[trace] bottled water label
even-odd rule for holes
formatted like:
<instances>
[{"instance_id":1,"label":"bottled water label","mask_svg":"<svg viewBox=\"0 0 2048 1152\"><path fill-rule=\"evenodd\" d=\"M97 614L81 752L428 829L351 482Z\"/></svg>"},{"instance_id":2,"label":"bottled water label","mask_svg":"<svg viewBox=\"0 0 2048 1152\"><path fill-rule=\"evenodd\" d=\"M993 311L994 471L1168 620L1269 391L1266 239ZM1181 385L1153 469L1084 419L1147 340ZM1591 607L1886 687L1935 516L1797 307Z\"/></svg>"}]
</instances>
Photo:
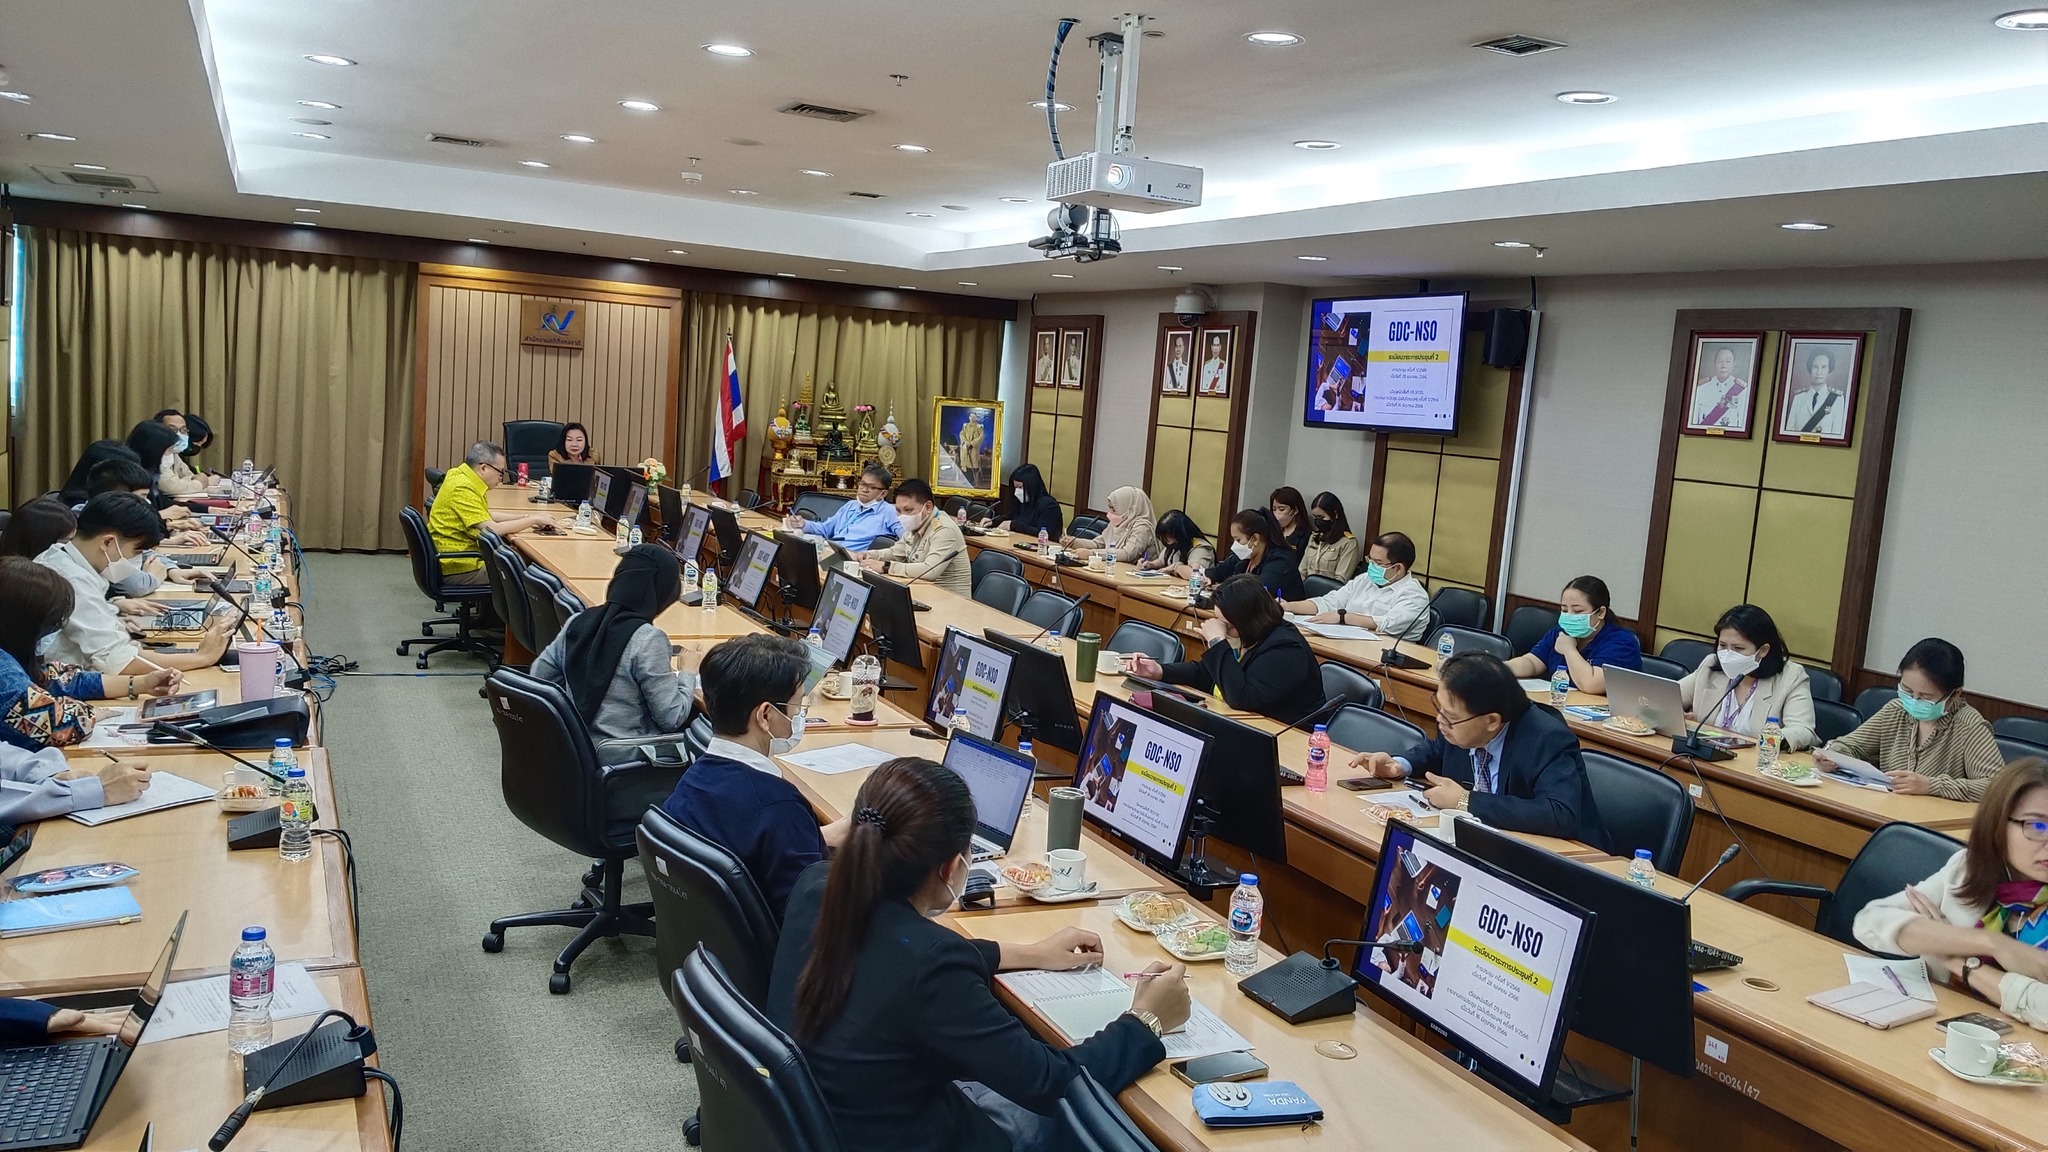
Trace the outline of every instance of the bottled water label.
<instances>
[{"instance_id":1,"label":"bottled water label","mask_svg":"<svg viewBox=\"0 0 2048 1152\"><path fill-rule=\"evenodd\" d=\"M1249 934L1255 932L1258 926L1255 912L1248 906L1234 905L1228 914L1230 931Z\"/></svg>"},{"instance_id":2,"label":"bottled water label","mask_svg":"<svg viewBox=\"0 0 2048 1152\"><path fill-rule=\"evenodd\" d=\"M230 995L237 998L268 998L274 993L274 962L255 964L237 962L230 970Z\"/></svg>"}]
</instances>

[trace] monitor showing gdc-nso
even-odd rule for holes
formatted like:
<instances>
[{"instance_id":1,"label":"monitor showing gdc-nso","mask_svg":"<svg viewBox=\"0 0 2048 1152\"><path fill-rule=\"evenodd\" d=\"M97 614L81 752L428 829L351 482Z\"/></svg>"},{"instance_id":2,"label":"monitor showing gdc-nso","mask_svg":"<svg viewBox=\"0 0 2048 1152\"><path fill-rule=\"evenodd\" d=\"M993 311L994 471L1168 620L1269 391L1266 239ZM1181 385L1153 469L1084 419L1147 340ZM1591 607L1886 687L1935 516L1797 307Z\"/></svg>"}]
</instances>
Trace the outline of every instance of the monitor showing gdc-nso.
<instances>
[{"instance_id":1,"label":"monitor showing gdc-nso","mask_svg":"<svg viewBox=\"0 0 2048 1152\"><path fill-rule=\"evenodd\" d=\"M1402 297L1329 298L1312 301L1304 421L1306 426L1450 436L1456 433L1466 295L1460 293Z\"/></svg>"}]
</instances>

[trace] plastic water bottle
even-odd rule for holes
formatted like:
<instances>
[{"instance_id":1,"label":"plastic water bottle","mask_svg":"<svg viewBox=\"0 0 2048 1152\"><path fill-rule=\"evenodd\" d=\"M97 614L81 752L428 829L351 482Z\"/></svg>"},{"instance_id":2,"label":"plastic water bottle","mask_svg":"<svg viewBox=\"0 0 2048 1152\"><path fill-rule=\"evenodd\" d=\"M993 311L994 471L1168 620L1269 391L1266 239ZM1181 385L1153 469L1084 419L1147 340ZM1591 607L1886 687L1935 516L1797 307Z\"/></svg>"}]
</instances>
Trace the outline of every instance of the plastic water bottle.
<instances>
[{"instance_id":1,"label":"plastic water bottle","mask_svg":"<svg viewBox=\"0 0 2048 1152\"><path fill-rule=\"evenodd\" d=\"M1047 529L1041 527L1038 533L1037 540L1038 553L1042 557L1050 556L1051 552L1049 534Z\"/></svg>"},{"instance_id":2,"label":"plastic water bottle","mask_svg":"<svg viewBox=\"0 0 2048 1152\"><path fill-rule=\"evenodd\" d=\"M630 546L637 547L643 543L643 530L640 525L636 524L630 528Z\"/></svg>"},{"instance_id":3,"label":"plastic water bottle","mask_svg":"<svg viewBox=\"0 0 2048 1152\"><path fill-rule=\"evenodd\" d=\"M1554 707L1563 707L1572 688L1571 678L1567 669L1561 667L1552 674L1550 681L1550 704Z\"/></svg>"},{"instance_id":4,"label":"plastic water bottle","mask_svg":"<svg viewBox=\"0 0 2048 1152\"><path fill-rule=\"evenodd\" d=\"M684 561L682 569L682 585L685 591L695 588L699 585L701 573L699 563L693 558Z\"/></svg>"},{"instance_id":5,"label":"plastic water bottle","mask_svg":"<svg viewBox=\"0 0 2048 1152\"><path fill-rule=\"evenodd\" d=\"M951 718L950 727L953 732L970 732L970 721L964 704L956 702Z\"/></svg>"},{"instance_id":6,"label":"plastic water bottle","mask_svg":"<svg viewBox=\"0 0 2048 1152\"><path fill-rule=\"evenodd\" d=\"M252 547L261 541L264 537L264 532L261 516L253 513L244 524L239 536L240 542L246 547Z\"/></svg>"},{"instance_id":7,"label":"plastic water bottle","mask_svg":"<svg viewBox=\"0 0 2048 1152\"><path fill-rule=\"evenodd\" d=\"M253 483L257 474L252 459L244 458L233 477L231 496L237 501L252 498Z\"/></svg>"},{"instance_id":8,"label":"plastic water bottle","mask_svg":"<svg viewBox=\"0 0 2048 1152\"><path fill-rule=\"evenodd\" d=\"M1456 647L1454 638L1446 629L1439 633L1436 648L1439 669L1456 654Z\"/></svg>"},{"instance_id":9,"label":"plastic water bottle","mask_svg":"<svg viewBox=\"0 0 2048 1152\"><path fill-rule=\"evenodd\" d=\"M1256 875L1242 872L1239 884L1232 894L1228 920L1229 938L1225 960L1227 970L1236 975L1251 974L1256 967L1258 942L1263 913L1263 900Z\"/></svg>"},{"instance_id":10,"label":"plastic water bottle","mask_svg":"<svg viewBox=\"0 0 2048 1152\"><path fill-rule=\"evenodd\" d=\"M276 584L269 564L257 564L251 586L251 595L258 601L267 606L276 597Z\"/></svg>"},{"instance_id":11,"label":"plastic water bottle","mask_svg":"<svg viewBox=\"0 0 2048 1152\"><path fill-rule=\"evenodd\" d=\"M719 588L718 576L714 566L708 566L703 569L700 583L701 607L707 611L715 610L718 606Z\"/></svg>"},{"instance_id":12,"label":"plastic water bottle","mask_svg":"<svg viewBox=\"0 0 2048 1152\"><path fill-rule=\"evenodd\" d=\"M968 523L968 514L966 506L962 505L957 511L957 523L964 526Z\"/></svg>"},{"instance_id":13,"label":"plastic water bottle","mask_svg":"<svg viewBox=\"0 0 2048 1152\"><path fill-rule=\"evenodd\" d=\"M517 476L517 486L523 488L529 486L529 466L528 462L523 461L518 465Z\"/></svg>"},{"instance_id":14,"label":"plastic water bottle","mask_svg":"<svg viewBox=\"0 0 2048 1152\"><path fill-rule=\"evenodd\" d=\"M1310 792L1321 793L1326 791L1329 750L1331 743L1326 724L1315 724L1308 743L1308 751L1304 774L1304 786Z\"/></svg>"},{"instance_id":15,"label":"plastic water bottle","mask_svg":"<svg viewBox=\"0 0 2048 1152\"><path fill-rule=\"evenodd\" d=\"M1028 737L1020 738L1018 750L1021 756L1031 761L1036 770L1036 761L1032 741Z\"/></svg>"},{"instance_id":16,"label":"plastic water bottle","mask_svg":"<svg viewBox=\"0 0 2048 1152\"><path fill-rule=\"evenodd\" d=\"M1627 874L1630 882L1646 888L1655 889L1657 873L1649 849L1636 849Z\"/></svg>"},{"instance_id":17,"label":"plastic water bottle","mask_svg":"<svg viewBox=\"0 0 2048 1152\"><path fill-rule=\"evenodd\" d=\"M594 513L590 501L586 500L580 503L575 517L574 526L579 529L586 529L590 527Z\"/></svg>"},{"instance_id":18,"label":"plastic water bottle","mask_svg":"<svg viewBox=\"0 0 2048 1152\"><path fill-rule=\"evenodd\" d=\"M1056 655L1062 653L1061 634L1057 627L1049 630L1044 646L1045 650Z\"/></svg>"},{"instance_id":19,"label":"plastic water bottle","mask_svg":"<svg viewBox=\"0 0 2048 1152\"><path fill-rule=\"evenodd\" d=\"M812 647L821 649L825 647L825 642L820 623L815 620L811 623L807 634L806 643Z\"/></svg>"},{"instance_id":20,"label":"plastic water bottle","mask_svg":"<svg viewBox=\"0 0 2048 1152\"><path fill-rule=\"evenodd\" d=\"M269 759L269 766L274 776L270 786L270 793L274 796L283 796L284 780L288 780L291 772L299 767L290 739L278 738L274 742Z\"/></svg>"},{"instance_id":21,"label":"plastic water bottle","mask_svg":"<svg viewBox=\"0 0 2048 1152\"><path fill-rule=\"evenodd\" d=\"M1774 715L1767 717L1765 724L1758 737L1757 752L1757 767L1760 773L1769 774L1775 772L1782 739L1782 728L1780 718Z\"/></svg>"},{"instance_id":22,"label":"plastic water bottle","mask_svg":"<svg viewBox=\"0 0 2048 1152\"><path fill-rule=\"evenodd\" d=\"M229 978L231 1010L228 1031L229 1051L245 1056L268 1045L272 1037L271 1003L274 991L275 958L262 926L249 926L242 931L241 940L231 959Z\"/></svg>"},{"instance_id":23,"label":"plastic water bottle","mask_svg":"<svg viewBox=\"0 0 2048 1152\"><path fill-rule=\"evenodd\" d=\"M288 772L280 806L280 859L292 862L307 860L311 854L311 837L310 824L313 818L313 800L311 790L303 769L295 764Z\"/></svg>"}]
</instances>

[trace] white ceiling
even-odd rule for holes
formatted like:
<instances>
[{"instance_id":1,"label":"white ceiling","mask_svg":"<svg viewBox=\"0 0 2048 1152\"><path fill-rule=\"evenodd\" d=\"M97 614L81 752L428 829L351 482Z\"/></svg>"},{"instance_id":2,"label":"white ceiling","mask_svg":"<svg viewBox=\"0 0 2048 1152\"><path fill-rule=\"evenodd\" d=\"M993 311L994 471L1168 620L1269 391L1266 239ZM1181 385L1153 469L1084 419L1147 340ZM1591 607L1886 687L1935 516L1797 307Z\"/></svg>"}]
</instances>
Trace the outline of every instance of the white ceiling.
<instances>
[{"instance_id":1,"label":"white ceiling","mask_svg":"<svg viewBox=\"0 0 2048 1152\"><path fill-rule=\"evenodd\" d=\"M565 6L529 0L425 4L395 0L11 0L0 8L0 64L31 103L0 100L0 173L20 195L93 200L38 173L82 162L151 179L150 208L418 235L855 282L1001 295L1143 287L1177 279L1325 284L1365 275L1482 276L2022 258L2048 255L2040 211L2048 179L2048 34L1995 29L2010 0L1719 0L1647 5L1631 0L1470 0L1454 5L1413 0L1271 0L1255 9L1164 0L1143 47L1138 124L1140 152L1207 170L1203 208L1123 220L1126 256L1090 267L1044 260L1022 243L1043 230L1042 169L1051 156L1038 99L1059 7L1041 0L944 4L907 0L743 6L652 0ZM1086 19L1067 42L1059 87L1068 154L1090 146L1096 61L1085 36L1112 27L1110 11ZM1569 48L1520 60L1470 47L1516 31L1563 41ZM774 110L795 99L873 111L852 125L803 120ZM1567 107L1554 94L1584 87L1618 94L1611 106ZM1302 34L1300 46L1262 49L1243 39L1260 28ZM757 55L732 61L699 50L705 42L743 43ZM426 143L430 131L490 140L481 150ZM1831 231L1795 235L1777 224L1822 218ZM357 59L350 69L306 63L308 52ZM1307 137L1341 142L1329 153L1291 147ZM1505 238L1545 246L1546 254L1492 247ZM75 134L75 143L23 139L36 130ZM657 102L655 114L620 109L625 98ZM698 156L703 183L677 177Z\"/></svg>"}]
</instances>

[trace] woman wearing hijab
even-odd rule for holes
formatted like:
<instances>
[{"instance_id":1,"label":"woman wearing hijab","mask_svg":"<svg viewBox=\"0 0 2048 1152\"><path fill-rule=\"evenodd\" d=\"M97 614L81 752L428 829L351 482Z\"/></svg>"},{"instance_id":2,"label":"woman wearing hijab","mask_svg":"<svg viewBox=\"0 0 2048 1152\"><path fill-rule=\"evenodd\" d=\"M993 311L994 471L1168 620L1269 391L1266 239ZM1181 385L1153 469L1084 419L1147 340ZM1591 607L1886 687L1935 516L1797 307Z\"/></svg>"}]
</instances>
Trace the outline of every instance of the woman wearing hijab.
<instances>
[{"instance_id":1,"label":"woman wearing hijab","mask_svg":"<svg viewBox=\"0 0 2048 1152\"><path fill-rule=\"evenodd\" d=\"M1155 514L1150 499L1143 490L1134 486L1123 486L1112 491L1107 500L1108 528L1093 540L1069 536L1061 541L1068 549L1084 555L1097 550L1105 551L1112 563L1135 563L1155 544Z\"/></svg>"}]
</instances>

